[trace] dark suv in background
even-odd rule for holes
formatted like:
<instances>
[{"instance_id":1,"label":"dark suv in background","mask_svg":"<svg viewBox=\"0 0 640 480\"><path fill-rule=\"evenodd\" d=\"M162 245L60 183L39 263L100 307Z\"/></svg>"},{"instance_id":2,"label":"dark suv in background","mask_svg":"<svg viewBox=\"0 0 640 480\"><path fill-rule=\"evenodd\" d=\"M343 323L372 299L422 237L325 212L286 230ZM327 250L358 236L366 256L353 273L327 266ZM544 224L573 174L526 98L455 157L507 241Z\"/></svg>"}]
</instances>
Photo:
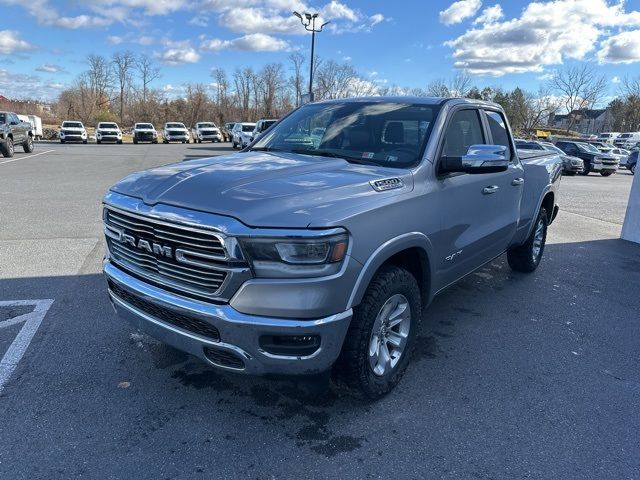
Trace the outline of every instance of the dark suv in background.
<instances>
[{"instance_id":1,"label":"dark suv in background","mask_svg":"<svg viewBox=\"0 0 640 480\"><path fill-rule=\"evenodd\" d=\"M22 145L25 152L30 154L34 149L33 132L33 128L30 123L21 121L15 113L11 112L0 112L0 152L5 157L13 157L15 145Z\"/></svg>"},{"instance_id":2,"label":"dark suv in background","mask_svg":"<svg viewBox=\"0 0 640 480\"><path fill-rule=\"evenodd\" d=\"M636 167L638 162L638 158L640 154L640 150L634 150L629 156L626 164L626 168L631 171L632 174L635 174Z\"/></svg>"},{"instance_id":3,"label":"dark suv in background","mask_svg":"<svg viewBox=\"0 0 640 480\"><path fill-rule=\"evenodd\" d=\"M594 146L584 142L560 140L554 144L566 154L572 156L582 159L584 163L583 175L588 175L591 171L598 172L603 176L609 176L613 174L618 170L619 160L615 157L601 152Z\"/></svg>"}]
</instances>

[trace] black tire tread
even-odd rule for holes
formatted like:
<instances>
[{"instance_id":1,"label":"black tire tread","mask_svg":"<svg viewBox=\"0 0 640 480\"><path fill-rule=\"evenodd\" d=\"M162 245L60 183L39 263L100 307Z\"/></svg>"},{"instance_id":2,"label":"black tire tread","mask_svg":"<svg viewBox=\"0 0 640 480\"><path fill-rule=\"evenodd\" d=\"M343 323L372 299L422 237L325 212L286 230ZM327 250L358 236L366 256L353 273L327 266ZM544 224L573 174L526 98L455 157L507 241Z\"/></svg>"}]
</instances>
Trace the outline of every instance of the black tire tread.
<instances>
[{"instance_id":1,"label":"black tire tread","mask_svg":"<svg viewBox=\"0 0 640 480\"><path fill-rule=\"evenodd\" d=\"M332 382L335 388L342 393L365 399L374 399L379 398L390 391L399 381L403 375L411 355L414 344L413 339L419 327L422 312L419 288L413 275L404 269L393 265L384 265L376 274L369 285L361 303L356 307L339 357L332 369ZM394 374L391 382L387 385L371 385L367 353L373 323L381 306L391 295L397 291L398 287L406 289L409 293L408 298L411 304L412 314L412 322L409 342L398 369Z\"/></svg>"},{"instance_id":2,"label":"black tire tread","mask_svg":"<svg viewBox=\"0 0 640 480\"><path fill-rule=\"evenodd\" d=\"M507 253L507 258L509 266L514 270L519 272L530 273L534 271L538 266L544 252L544 246L546 242L546 229L548 225L548 216L545 208L542 206L536 218L531 234L523 245L510 249ZM536 262L533 262L531 251L535 234L536 225L541 217L543 217L545 222L545 230L542 251L540 255L540 259Z\"/></svg>"}]
</instances>

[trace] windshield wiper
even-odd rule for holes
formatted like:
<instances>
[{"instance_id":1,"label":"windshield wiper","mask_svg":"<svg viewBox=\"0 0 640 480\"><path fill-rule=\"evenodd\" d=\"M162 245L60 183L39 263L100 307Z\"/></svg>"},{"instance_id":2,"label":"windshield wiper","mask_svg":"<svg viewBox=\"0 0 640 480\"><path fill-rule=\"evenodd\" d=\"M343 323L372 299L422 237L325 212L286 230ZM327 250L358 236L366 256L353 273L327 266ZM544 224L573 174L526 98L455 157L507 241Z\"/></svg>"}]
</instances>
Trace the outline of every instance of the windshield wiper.
<instances>
[{"instance_id":1,"label":"windshield wiper","mask_svg":"<svg viewBox=\"0 0 640 480\"><path fill-rule=\"evenodd\" d=\"M356 157L349 156L341 154L326 150L300 149L292 149L291 152L300 154L320 156L342 159L350 163L362 164L367 165L380 166L378 163L368 160Z\"/></svg>"},{"instance_id":2,"label":"windshield wiper","mask_svg":"<svg viewBox=\"0 0 640 480\"><path fill-rule=\"evenodd\" d=\"M284 150L272 148L273 147L255 147L250 149L247 151L266 152L280 152L284 151Z\"/></svg>"}]
</instances>

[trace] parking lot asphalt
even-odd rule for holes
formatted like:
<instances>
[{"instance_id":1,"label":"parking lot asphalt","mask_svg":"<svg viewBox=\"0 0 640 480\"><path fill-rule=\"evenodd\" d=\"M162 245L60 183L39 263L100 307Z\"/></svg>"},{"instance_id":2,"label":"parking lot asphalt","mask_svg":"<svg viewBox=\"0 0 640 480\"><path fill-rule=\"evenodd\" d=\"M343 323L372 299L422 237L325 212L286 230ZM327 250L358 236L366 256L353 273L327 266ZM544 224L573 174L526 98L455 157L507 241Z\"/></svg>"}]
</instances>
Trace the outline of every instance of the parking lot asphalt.
<instances>
[{"instance_id":1,"label":"parking lot asphalt","mask_svg":"<svg viewBox=\"0 0 640 480\"><path fill-rule=\"evenodd\" d=\"M32 336L19 359L0 368L0 479L133 478L142 479L231 478L278 479L297 478L518 478L637 479L640 473L640 246L618 239L633 176L625 171L613 176L564 177L561 187L561 213L550 229L542 266L532 275L511 273L503 256L440 295L425 312L416 355L398 388L379 402L363 402L337 396L328 389L326 375L309 378L253 378L222 373L138 333L113 315L100 271L103 254L100 200L107 187L129 172L180 160L233 152L227 145L66 145L38 143L35 156L19 153L9 162L0 161L0 358L25 334L22 323L6 323L40 306L43 315L29 316Z\"/></svg>"}]
</instances>

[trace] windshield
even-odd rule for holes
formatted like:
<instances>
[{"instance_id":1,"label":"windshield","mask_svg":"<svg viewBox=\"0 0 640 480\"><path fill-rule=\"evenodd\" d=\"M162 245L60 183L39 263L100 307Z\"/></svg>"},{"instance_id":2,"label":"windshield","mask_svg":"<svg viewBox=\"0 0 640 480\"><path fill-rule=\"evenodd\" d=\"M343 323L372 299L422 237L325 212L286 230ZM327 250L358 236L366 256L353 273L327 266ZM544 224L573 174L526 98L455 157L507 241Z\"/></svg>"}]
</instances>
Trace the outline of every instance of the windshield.
<instances>
[{"instance_id":1,"label":"windshield","mask_svg":"<svg viewBox=\"0 0 640 480\"><path fill-rule=\"evenodd\" d=\"M136 124L135 128L138 129L152 129L154 128L152 124L144 123L140 123L142 124Z\"/></svg>"},{"instance_id":2,"label":"windshield","mask_svg":"<svg viewBox=\"0 0 640 480\"><path fill-rule=\"evenodd\" d=\"M562 155L566 154L563 151L554 145L552 145L542 144L543 148L549 151L551 151Z\"/></svg>"},{"instance_id":3,"label":"windshield","mask_svg":"<svg viewBox=\"0 0 640 480\"><path fill-rule=\"evenodd\" d=\"M535 142L529 141L516 140L515 142L517 149L538 150L543 150L544 148L540 145Z\"/></svg>"},{"instance_id":4,"label":"windshield","mask_svg":"<svg viewBox=\"0 0 640 480\"><path fill-rule=\"evenodd\" d=\"M268 121L264 121L262 125L261 130L264 131L270 127L278 121L276 120L272 120Z\"/></svg>"},{"instance_id":5,"label":"windshield","mask_svg":"<svg viewBox=\"0 0 640 480\"><path fill-rule=\"evenodd\" d=\"M81 123L79 122L63 122L62 127L71 128L83 128Z\"/></svg>"},{"instance_id":6,"label":"windshield","mask_svg":"<svg viewBox=\"0 0 640 480\"><path fill-rule=\"evenodd\" d=\"M179 123L167 123L167 128L172 128L183 129L185 128L183 124Z\"/></svg>"},{"instance_id":7,"label":"windshield","mask_svg":"<svg viewBox=\"0 0 640 480\"><path fill-rule=\"evenodd\" d=\"M116 129L118 128L116 124L114 123L101 123L98 128Z\"/></svg>"},{"instance_id":8,"label":"windshield","mask_svg":"<svg viewBox=\"0 0 640 480\"><path fill-rule=\"evenodd\" d=\"M255 127L255 125L253 124L243 124L242 127L242 131L245 132L252 132Z\"/></svg>"},{"instance_id":9,"label":"windshield","mask_svg":"<svg viewBox=\"0 0 640 480\"><path fill-rule=\"evenodd\" d=\"M198 126L198 128L215 128L215 124L213 123L199 123Z\"/></svg>"},{"instance_id":10,"label":"windshield","mask_svg":"<svg viewBox=\"0 0 640 480\"><path fill-rule=\"evenodd\" d=\"M362 163L393 167L408 167L418 162L421 157L440 106L424 104L346 101L321 104L309 104L297 110L283 120L257 141L251 150L266 151L281 151L341 158L354 163Z\"/></svg>"},{"instance_id":11,"label":"windshield","mask_svg":"<svg viewBox=\"0 0 640 480\"><path fill-rule=\"evenodd\" d=\"M594 146L590 144L582 143L576 143L576 144L582 151L587 152L596 153L600 153L600 151Z\"/></svg>"}]
</instances>

